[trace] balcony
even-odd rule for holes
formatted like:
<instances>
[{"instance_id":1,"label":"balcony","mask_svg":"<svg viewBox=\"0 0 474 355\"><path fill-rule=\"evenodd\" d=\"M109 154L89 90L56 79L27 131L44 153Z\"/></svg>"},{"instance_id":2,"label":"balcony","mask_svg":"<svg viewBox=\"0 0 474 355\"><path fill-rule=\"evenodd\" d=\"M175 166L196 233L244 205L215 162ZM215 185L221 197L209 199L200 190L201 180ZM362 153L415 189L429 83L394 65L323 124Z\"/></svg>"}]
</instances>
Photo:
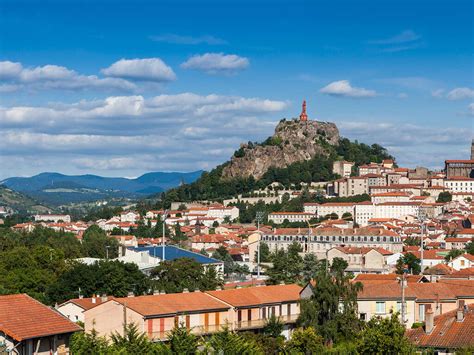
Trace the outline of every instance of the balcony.
<instances>
[{"instance_id":1,"label":"balcony","mask_svg":"<svg viewBox=\"0 0 474 355\"><path fill-rule=\"evenodd\" d=\"M235 330L247 330L263 328L268 320L266 319L256 319L254 320L249 320L245 321L235 322ZM296 323L296 321L299 315L297 314L292 314L294 315L276 317L284 324L292 324Z\"/></svg>"},{"instance_id":2,"label":"balcony","mask_svg":"<svg viewBox=\"0 0 474 355\"><path fill-rule=\"evenodd\" d=\"M243 321L233 323L229 323L217 325L199 326L192 327L190 330L192 334L199 335L203 335L215 333L221 331L223 327L227 326L231 329L236 330L246 330L259 329L264 327L268 319L255 319L257 320ZM156 331L149 334L149 338L155 341L167 341L170 330L166 331ZM298 318L298 314L294 314L287 316L283 316L277 317L282 323L287 324L294 324Z\"/></svg>"}]
</instances>

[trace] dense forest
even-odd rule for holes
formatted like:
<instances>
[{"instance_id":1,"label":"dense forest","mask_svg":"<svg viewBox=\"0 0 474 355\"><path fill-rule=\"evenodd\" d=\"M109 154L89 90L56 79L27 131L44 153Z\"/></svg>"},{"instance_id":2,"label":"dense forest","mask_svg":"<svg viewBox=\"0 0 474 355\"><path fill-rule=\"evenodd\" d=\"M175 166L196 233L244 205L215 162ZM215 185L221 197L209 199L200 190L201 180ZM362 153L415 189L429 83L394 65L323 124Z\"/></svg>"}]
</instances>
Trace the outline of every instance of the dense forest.
<instances>
[{"instance_id":1,"label":"dense forest","mask_svg":"<svg viewBox=\"0 0 474 355\"><path fill-rule=\"evenodd\" d=\"M337 146L329 146L330 153L326 156L317 156L307 161L297 162L284 168L272 168L267 171L262 178L257 181L252 177L227 180L221 178L223 169L229 162L223 164L208 172L204 172L196 182L172 189L161 195L161 202L159 207L169 207L171 202L178 201L211 200L217 201L243 194L268 186L271 182L278 182L287 187L293 184L297 185L303 183L326 181L337 178L332 172L332 165L334 161L342 159L355 162L355 167L372 162L381 162L385 159L394 159L383 147L377 144L368 145L357 141L353 142L346 138L342 138Z\"/></svg>"}]
</instances>

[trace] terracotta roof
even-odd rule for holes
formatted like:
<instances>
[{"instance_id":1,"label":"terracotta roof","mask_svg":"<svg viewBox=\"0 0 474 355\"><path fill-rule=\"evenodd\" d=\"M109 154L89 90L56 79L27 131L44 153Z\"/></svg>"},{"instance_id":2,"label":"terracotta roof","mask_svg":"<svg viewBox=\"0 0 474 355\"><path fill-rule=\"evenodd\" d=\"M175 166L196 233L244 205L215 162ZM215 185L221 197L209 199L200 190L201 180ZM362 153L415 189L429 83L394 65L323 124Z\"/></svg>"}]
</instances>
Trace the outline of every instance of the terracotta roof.
<instances>
[{"instance_id":1,"label":"terracotta roof","mask_svg":"<svg viewBox=\"0 0 474 355\"><path fill-rule=\"evenodd\" d=\"M211 297L205 293L197 291L199 292L178 293L172 294L149 295L134 297L117 298L113 300L125 305L129 308L144 316L152 316L190 312L219 309L225 310L230 308L229 306Z\"/></svg>"},{"instance_id":2,"label":"terracotta roof","mask_svg":"<svg viewBox=\"0 0 474 355\"><path fill-rule=\"evenodd\" d=\"M104 303L110 300L114 299L114 297L112 296L107 296L103 302L101 297L98 296L94 298L78 298L69 300L61 304L61 306L67 303L73 303L82 308L86 310L93 308L102 303ZM94 303L93 299L95 299Z\"/></svg>"},{"instance_id":3,"label":"terracotta roof","mask_svg":"<svg viewBox=\"0 0 474 355\"><path fill-rule=\"evenodd\" d=\"M456 284L456 288L447 282L433 283L423 283L409 282L405 290L405 294L407 298L422 300L434 300L438 298L441 299L456 299L457 297L473 295L474 287L474 281L466 281L462 284ZM363 284L363 289L358 295L358 299L399 299L401 296L400 286L397 280L393 281L383 282L375 282L371 281L367 282L361 281Z\"/></svg>"},{"instance_id":4,"label":"terracotta roof","mask_svg":"<svg viewBox=\"0 0 474 355\"><path fill-rule=\"evenodd\" d=\"M474 267L469 267L471 268L467 268L456 271L449 275L445 275L444 278L463 278L474 277Z\"/></svg>"},{"instance_id":5,"label":"terracotta roof","mask_svg":"<svg viewBox=\"0 0 474 355\"><path fill-rule=\"evenodd\" d=\"M474 346L474 304L472 304L467 307L467 312L464 313L464 319L461 321L457 321L457 310L455 310L445 313L434 318L434 327L430 334L426 334L424 327L422 327L410 330L407 333L408 338L418 347L427 347L441 349L445 348L452 349Z\"/></svg>"},{"instance_id":6,"label":"terracotta roof","mask_svg":"<svg viewBox=\"0 0 474 355\"><path fill-rule=\"evenodd\" d=\"M454 269L447 265L443 263L439 263L428 269L424 270L424 272L422 273L429 275L444 275L451 274L454 270Z\"/></svg>"},{"instance_id":7,"label":"terracotta roof","mask_svg":"<svg viewBox=\"0 0 474 355\"><path fill-rule=\"evenodd\" d=\"M8 295L0 296L0 331L6 334L17 341L59 334L70 333L83 330L78 325L72 322L56 311L25 294Z\"/></svg>"},{"instance_id":8,"label":"terracotta roof","mask_svg":"<svg viewBox=\"0 0 474 355\"><path fill-rule=\"evenodd\" d=\"M302 288L294 283L289 285L278 285L246 288L217 291L207 291L208 294L236 307L241 307L258 305L263 304L270 304L286 302L294 302L299 300L299 294Z\"/></svg>"},{"instance_id":9,"label":"terracotta roof","mask_svg":"<svg viewBox=\"0 0 474 355\"><path fill-rule=\"evenodd\" d=\"M394 274L358 274L353 280L354 282L361 281L359 282L376 281L396 281L399 276L400 278L400 275ZM407 275L406 278L407 282L419 282L423 279L423 275Z\"/></svg>"}]
</instances>

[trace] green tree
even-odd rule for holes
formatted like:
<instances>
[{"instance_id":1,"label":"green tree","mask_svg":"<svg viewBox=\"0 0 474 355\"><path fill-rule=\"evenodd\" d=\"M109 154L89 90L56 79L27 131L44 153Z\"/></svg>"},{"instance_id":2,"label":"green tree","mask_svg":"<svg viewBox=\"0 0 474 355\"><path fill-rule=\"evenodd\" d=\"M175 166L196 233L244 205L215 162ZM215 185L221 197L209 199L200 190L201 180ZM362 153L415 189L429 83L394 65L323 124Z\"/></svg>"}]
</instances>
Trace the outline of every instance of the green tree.
<instances>
[{"instance_id":1,"label":"green tree","mask_svg":"<svg viewBox=\"0 0 474 355\"><path fill-rule=\"evenodd\" d=\"M96 329L92 329L90 333L80 332L74 333L71 338L70 343L70 349L72 354L82 355L97 354L105 354L109 352L109 347L107 342L105 338L98 336Z\"/></svg>"},{"instance_id":2,"label":"green tree","mask_svg":"<svg viewBox=\"0 0 474 355\"><path fill-rule=\"evenodd\" d=\"M357 294L361 289L362 285L359 283L352 283L349 276L346 276L336 268L332 268L334 272L328 273L322 270L317 274L315 286L313 288L313 293L309 299L301 301L300 313L298 323L305 327L314 327L327 343L339 342L343 340L352 340L360 327L360 322L357 316Z\"/></svg>"},{"instance_id":3,"label":"green tree","mask_svg":"<svg viewBox=\"0 0 474 355\"><path fill-rule=\"evenodd\" d=\"M108 249L108 254L109 260L118 257L118 251L119 245L117 240L113 238L108 237L105 232L101 228L96 225L93 225L84 232L82 244L84 255L89 257L98 258L106 258Z\"/></svg>"},{"instance_id":4,"label":"green tree","mask_svg":"<svg viewBox=\"0 0 474 355\"><path fill-rule=\"evenodd\" d=\"M221 278L217 274L215 269L206 271L203 266L203 265L192 259L188 258L180 258L171 261L167 260L160 263L151 273L151 277L155 279L154 284L154 288L161 291L162 290L168 293L173 293L182 292L185 288L190 291L199 290L203 291L216 289L217 286L222 286L223 282Z\"/></svg>"},{"instance_id":5,"label":"green tree","mask_svg":"<svg viewBox=\"0 0 474 355\"><path fill-rule=\"evenodd\" d=\"M452 196L450 192L448 191L443 191L438 195L437 202L440 203L444 203L451 202L452 200Z\"/></svg>"},{"instance_id":6,"label":"green tree","mask_svg":"<svg viewBox=\"0 0 474 355\"><path fill-rule=\"evenodd\" d=\"M173 328L168 335L168 342L170 350L174 354L193 354L197 353L198 348L199 344L199 339L186 328L181 325L181 326Z\"/></svg>"},{"instance_id":7,"label":"green tree","mask_svg":"<svg viewBox=\"0 0 474 355\"><path fill-rule=\"evenodd\" d=\"M467 243L466 248L466 252L472 255L474 255L474 241L470 241L472 242Z\"/></svg>"},{"instance_id":8,"label":"green tree","mask_svg":"<svg viewBox=\"0 0 474 355\"><path fill-rule=\"evenodd\" d=\"M95 294L101 295L104 294L119 297L126 297L131 291L136 295L140 295L146 293L151 287L149 279L138 269L137 265L130 263L125 263L118 261L100 261L91 265L80 263L72 263L68 269L59 276L56 282L50 285L47 289L47 295L50 303L61 303L69 299L78 297L79 293L86 297L90 297Z\"/></svg>"},{"instance_id":9,"label":"green tree","mask_svg":"<svg viewBox=\"0 0 474 355\"><path fill-rule=\"evenodd\" d=\"M367 325L359 335L357 349L360 354L414 354L414 348L405 336L405 328L399 321L398 314L392 314L392 316L388 318L373 317L367 324Z\"/></svg>"},{"instance_id":10,"label":"green tree","mask_svg":"<svg viewBox=\"0 0 474 355\"><path fill-rule=\"evenodd\" d=\"M243 267L236 263L232 258L227 249L223 246L219 246L212 254L212 258L219 260L224 262L224 271L226 276L234 274L241 275L250 273L247 267Z\"/></svg>"},{"instance_id":11,"label":"green tree","mask_svg":"<svg viewBox=\"0 0 474 355\"><path fill-rule=\"evenodd\" d=\"M260 242L260 262L270 262L271 258L271 255L270 250L268 246L269 245L264 242ZM254 262L257 262L258 260L258 250L256 250L255 253L254 258Z\"/></svg>"},{"instance_id":12,"label":"green tree","mask_svg":"<svg viewBox=\"0 0 474 355\"><path fill-rule=\"evenodd\" d=\"M137 325L129 322L125 327L123 335L115 331L111 336L111 340L110 353L114 354L154 354L171 354L168 348L160 342L156 343L151 342L146 334L139 332Z\"/></svg>"},{"instance_id":13,"label":"green tree","mask_svg":"<svg viewBox=\"0 0 474 355\"><path fill-rule=\"evenodd\" d=\"M310 327L306 328L298 328L292 333L291 338L286 344L285 347L286 352L290 354L302 354L306 355L319 354L324 353L324 347L323 343L324 339L319 335L317 333L314 328Z\"/></svg>"},{"instance_id":14,"label":"green tree","mask_svg":"<svg viewBox=\"0 0 474 355\"><path fill-rule=\"evenodd\" d=\"M273 313L266 321L264 326L262 330L264 334L274 338L280 337L284 327L284 325Z\"/></svg>"},{"instance_id":15,"label":"green tree","mask_svg":"<svg viewBox=\"0 0 474 355\"><path fill-rule=\"evenodd\" d=\"M448 252L449 253L445 256L444 260L448 262L463 254L464 254L465 251L460 249L453 249Z\"/></svg>"},{"instance_id":16,"label":"green tree","mask_svg":"<svg viewBox=\"0 0 474 355\"><path fill-rule=\"evenodd\" d=\"M268 277L267 284L293 283L301 279L301 273L303 265L303 260L299 254L301 251L301 246L296 241L288 246L288 250L279 249L273 253L271 258L272 266L265 271L269 278Z\"/></svg>"},{"instance_id":17,"label":"green tree","mask_svg":"<svg viewBox=\"0 0 474 355\"><path fill-rule=\"evenodd\" d=\"M414 275L416 275L420 274L421 270L421 260L411 253L406 253L403 257L399 258L396 264L396 273L400 275L404 273L405 268L407 268L410 273Z\"/></svg>"},{"instance_id":18,"label":"green tree","mask_svg":"<svg viewBox=\"0 0 474 355\"><path fill-rule=\"evenodd\" d=\"M246 337L242 336L236 332L230 331L228 327L224 327L221 331L213 334L210 338L207 345L208 349L208 353L223 354L229 355L233 354L237 355L242 354L264 354L257 343L254 338Z\"/></svg>"}]
</instances>

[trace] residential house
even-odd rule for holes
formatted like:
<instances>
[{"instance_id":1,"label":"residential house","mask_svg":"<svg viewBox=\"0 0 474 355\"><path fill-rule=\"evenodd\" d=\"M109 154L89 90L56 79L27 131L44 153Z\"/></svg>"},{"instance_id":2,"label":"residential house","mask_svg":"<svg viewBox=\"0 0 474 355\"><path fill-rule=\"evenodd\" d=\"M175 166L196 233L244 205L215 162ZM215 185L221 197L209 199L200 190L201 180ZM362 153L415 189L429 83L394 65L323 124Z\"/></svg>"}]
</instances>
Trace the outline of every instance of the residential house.
<instances>
[{"instance_id":1,"label":"residential house","mask_svg":"<svg viewBox=\"0 0 474 355\"><path fill-rule=\"evenodd\" d=\"M84 315L84 311L88 310L109 300L114 298L105 295L100 297L99 296L95 296L88 298L81 297L79 298L69 300L56 307L56 310L69 319L74 322L80 322L84 323L85 320Z\"/></svg>"},{"instance_id":2,"label":"residential house","mask_svg":"<svg viewBox=\"0 0 474 355\"><path fill-rule=\"evenodd\" d=\"M444 354L454 354L461 350L474 347L474 304L467 305L460 301L455 309L440 315L436 316L431 308L426 309L425 323L423 327L408 330L407 335L408 339L418 348L422 350L428 350L429 353Z\"/></svg>"},{"instance_id":3,"label":"residential house","mask_svg":"<svg viewBox=\"0 0 474 355\"><path fill-rule=\"evenodd\" d=\"M74 333L82 330L82 328L59 313L36 300L25 294L16 294L12 295L0 295L0 345L5 345L7 353L44 355L49 354L69 354L69 342L70 336Z\"/></svg>"},{"instance_id":4,"label":"residential house","mask_svg":"<svg viewBox=\"0 0 474 355\"><path fill-rule=\"evenodd\" d=\"M449 266L458 271L460 270L469 268L474 267L474 255L468 254L464 254L460 255L449 262Z\"/></svg>"}]
</instances>

